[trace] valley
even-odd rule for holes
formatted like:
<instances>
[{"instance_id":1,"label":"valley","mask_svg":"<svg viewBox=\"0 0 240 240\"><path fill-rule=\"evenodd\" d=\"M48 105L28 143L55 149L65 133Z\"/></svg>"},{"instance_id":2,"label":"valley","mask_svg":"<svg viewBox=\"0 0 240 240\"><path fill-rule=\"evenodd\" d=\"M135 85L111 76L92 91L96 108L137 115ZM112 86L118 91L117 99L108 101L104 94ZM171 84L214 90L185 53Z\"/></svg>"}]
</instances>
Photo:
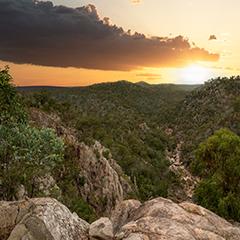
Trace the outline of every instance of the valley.
<instances>
[{"instance_id":1,"label":"valley","mask_svg":"<svg viewBox=\"0 0 240 240\"><path fill-rule=\"evenodd\" d=\"M232 166L238 167L239 135L239 125L240 119L239 104L240 78L212 80L201 86L171 85L152 85L145 83L132 83L125 81L75 88L33 87L22 87L17 89L5 82L7 89L1 94L9 94L9 88L12 92L10 100L4 103L7 107L2 109L0 129L2 149L0 148L1 157L0 196L3 201L27 201L31 199L48 197L57 199L81 218L91 223L103 216L110 217L115 209L129 199L162 205L166 198L178 203L199 203L229 220L239 221L237 202L237 194L239 190L236 184L239 177L233 178L220 167L216 169L218 162L211 166L209 161L223 161L229 171L233 171ZM221 180L215 181L215 175L218 180L224 177L233 185L230 193ZM226 141L211 151L212 141ZM204 189L208 188L222 193L211 195L207 194ZM196 205L188 205L187 211L204 211L200 209L190 210ZM153 235L157 234L153 226L149 226ZM229 204L233 204L234 213L229 210ZM122 221L126 224L126 220L119 219L118 230ZM230 153L223 145L233 149ZM0 214L3 210L5 205L0 205ZM224 160L229 155L229 163ZM144 211L147 217L152 214ZM215 190L212 184L218 184ZM120 211L125 211L125 204ZM24 175L15 174L22 171ZM8 74L5 70L1 75ZM2 95L3 100L8 95ZM218 200L220 205L216 205Z\"/></svg>"}]
</instances>

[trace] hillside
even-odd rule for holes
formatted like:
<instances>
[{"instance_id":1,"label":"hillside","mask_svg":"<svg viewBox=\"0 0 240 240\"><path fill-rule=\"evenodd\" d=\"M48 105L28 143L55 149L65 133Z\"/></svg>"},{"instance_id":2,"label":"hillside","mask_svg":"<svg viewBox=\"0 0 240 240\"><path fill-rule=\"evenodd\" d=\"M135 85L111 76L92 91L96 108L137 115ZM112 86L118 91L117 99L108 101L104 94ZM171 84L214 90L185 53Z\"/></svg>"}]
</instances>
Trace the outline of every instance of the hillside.
<instances>
[{"instance_id":1,"label":"hillside","mask_svg":"<svg viewBox=\"0 0 240 240\"><path fill-rule=\"evenodd\" d=\"M188 92L199 86L197 85L185 85L163 84L153 85L142 82L134 84L127 81L117 81L119 82L97 84L85 87L75 87L71 88L57 87L18 87L19 90L26 93L39 93L51 96L58 100L64 101L76 105L81 108L82 111L95 112L102 115L106 113L110 113L112 111L121 111L124 107L124 111L133 111L141 116L145 116L147 118L154 118L155 121L168 121L168 114L172 108L176 105L176 103L184 99Z\"/></svg>"},{"instance_id":2,"label":"hillside","mask_svg":"<svg viewBox=\"0 0 240 240\"><path fill-rule=\"evenodd\" d=\"M35 87L21 89L24 93L28 105L50 113L55 113L59 115L63 123L68 127L76 129L79 141L83 141L90 145L96 140L100 142L109 149L114 158L136 186L139 192L137 194L140 199L147 199L158 195L171 197L176 200L191 199L197 180L191 176L189 165L194 162L194 154L199 144L210 136L218 129L226 127L239 135L239 78L228 79L224 78L212 80L203 85L181 85L165 84L153 85L141 82L135 84L125 81L121 81L113 83L96 84L88 87L72 88ZM170 167L173 172L166 170Z\"/></svg>"},{"instance_id":3,"label":"hillside","mask_svg":"<svg viewBox=\"0 0 240 240\"><path fill-rule=\"evenodd\" d=\"M234 77L232 78L220 78L212 80L194 90L178 105L178 109L176 111L176 115L175 128L177 137L179 140L184 142L182 150L182 158L185 163L189 164L193 161L194 151L201 142L209 137L217 130L223 128L227 128L240 135L240 77Z\"/></svg>"},{"instance_id":4,"label":"hillside","mask_svg":"<svg viewBox=\"0 0 240 240\"><path fill-rule=\"evenodd\" d=\"M90 145L94 144L95 139L100 142L109 149L114 158L123 169L124 172L130 177L132 182L136 185L138 198L145 199L156 196L167 196L172 185L178 185L175 175L168 169L169 163L166 157L166 149L171 147L174 142L168 138L164 131L171 111L177 103L183 99L189 90L186 86L168 85L151 85L147 84L141 85L123 81L114 83L98 84L87 87L75 88L43 88L39 87L21 89L26 97L26 102L30 108L36 108L51 113L55 113L60 117L63 124L76 130L79 141L82 141Z\"/></svg>"}]
</instances>

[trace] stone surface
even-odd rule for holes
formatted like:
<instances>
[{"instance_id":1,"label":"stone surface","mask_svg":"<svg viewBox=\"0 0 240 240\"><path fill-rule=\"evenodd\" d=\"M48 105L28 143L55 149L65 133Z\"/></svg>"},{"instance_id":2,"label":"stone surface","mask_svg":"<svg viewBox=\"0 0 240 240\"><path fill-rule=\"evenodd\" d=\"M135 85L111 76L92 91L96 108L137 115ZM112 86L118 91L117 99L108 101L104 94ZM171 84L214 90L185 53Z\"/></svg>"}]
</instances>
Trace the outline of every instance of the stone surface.
<instances>
[{"instance_id":1,"label":"stone surface","mask_svg":"<svg viewBox=\"0 0 240 240\"><path fill-rule=\"evenodd\" d=\"M90 239L94 239L109 240L113 239L114 235L113 234L113 227L112 223L109 218L103 217L94 222L90 225L89 232Z\"/></svg>"},{"instance_id":2,"label":"stone surface","mask_svg":"<svg viewBox=\"0 0 240 240\"><path fill-rule=\"evenodd\" d=\"M199 206L188 202L177 204L168 199L158 198L146 202L131 212L125 222L115 235L115 239L134 240L185 240L240 240L240 228L235 227L225 220L210 211ZM124 215L125 210L123 207L122 214Z\"/></svg>"},{"instance_id":3,"label":"stone surface","mask_svg":"<svg viewBox=\"0 0 240 240\"><path fill-rule=\"evenodd\" d=\"M0 202L0 239L3 240L7 239L10 240L20 240L24 239L29 240L77 240L75 239L83 240L88 239L88 232L89 224L83 220L79 218L76 214L72 214L69 209L54 199L48 198L37 198L15 202Z\"/></svg>"},{"instance_id":4,"label":"stone surface","mask_svg":"<svg viewBox=\"0 0 240 240\"><path fill-rule=\"evenodd\" d=\"M112 211L111 215L111 219L113 223L114 233L115 233L124 225L131 214L134 210L139 208L141 206L141 202L137 200L126 200L121 202L115 207L114 211Z\"/></svg>"},{"instance_id":5,"label":"stone surface","mask_svg":"<svg viewBox=\"0 0 240 240\"><path fill-rule=\"evenodd\" d=\"M130 200L124 201L118 204L112 213L111 220L105 217L101 218L90 225L73 213L73 214L63 205L54 199L48 198L37 198L15 202L0 202L0 240L85 240L89 239L94 240L189 240L240 240L240 228L231 224L222 218L211 212L197 205L187 202L177 204L168 199L158 198L148 201L142 204L135 200Z\"/></svg>"},{"instance_id":6,"label":"stone surface","mask_svg":"<svg viewBox=\"0 0 240 240\"><path fill-rule=\"evenodd\" d=\"M123 201L125 193L122 186L129 184L125 181L123 185L123 179L113 167L110 162L104 157L101 151L102 146L97 141L94 146L90 147L82 143L78 145L79 158L78 163L79 163L80 173L84 178L84 185L80 187L82 197L96 209L99 214L104 214L108 215L118 202Z\"/></svg>"}]
</instances>

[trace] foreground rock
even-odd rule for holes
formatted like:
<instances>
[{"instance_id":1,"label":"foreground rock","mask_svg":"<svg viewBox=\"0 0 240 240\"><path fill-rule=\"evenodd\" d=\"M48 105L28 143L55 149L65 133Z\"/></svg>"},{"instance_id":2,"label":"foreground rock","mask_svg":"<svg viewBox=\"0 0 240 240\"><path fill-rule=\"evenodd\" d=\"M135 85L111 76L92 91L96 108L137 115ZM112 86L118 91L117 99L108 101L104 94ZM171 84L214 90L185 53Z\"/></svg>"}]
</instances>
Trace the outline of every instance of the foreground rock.
<instances>
[{"instance_id":1,"label":"foreground rock","mask_svg":"<svg viewBox=\"0 0 240 240\"><path fill-rule=\"evenodd\" d=\"M129 212L129 215L124 224L115 235L116 239L133 240L240 240L240 228L235 227L225 220L210 211L191 203L185 202L178 205L170 200L162 198L158 198L146 202L139 207ZM122 209L122 214L125 214L125 209ZM117 215L121 215L119 211Z\"/></svg>"},{"instance_id":2,"label":"foreground rock","mask_svg":"<svg viewBox=\"0 0 240 240\"><path fill-rule=\"evenodd\" d=\"M143 204L135 200L128 200L118 204L112 214L111 219L107 218L101 218L90 225L76 215L71 213L65 206L53 199L48 198L25 200L17 202L0 202L0 240L83 240L87 239L94 240L189 240L240 240L240 228L236 227L213 213L201 207L191 203L186 202L177 204L167 199L159 198L148 201Z\"/></svg>"},{"instance_id":3,"label":"foreground rock","mask_svg":"<svg viewBox=\"0 0 240 240\"><path fill-rule=\"evenodd\" d=\"M89 224L83 220L79 218L76 214L72 214L66 207L54 199L46 198L36 198L34 199L26 200L15 202L0 202L0 239L3 240L7 239L10 240L20 240L24 239L29 240L76 240L83 240L88 239L88 232Z\"/></svg>"}]
</instances>

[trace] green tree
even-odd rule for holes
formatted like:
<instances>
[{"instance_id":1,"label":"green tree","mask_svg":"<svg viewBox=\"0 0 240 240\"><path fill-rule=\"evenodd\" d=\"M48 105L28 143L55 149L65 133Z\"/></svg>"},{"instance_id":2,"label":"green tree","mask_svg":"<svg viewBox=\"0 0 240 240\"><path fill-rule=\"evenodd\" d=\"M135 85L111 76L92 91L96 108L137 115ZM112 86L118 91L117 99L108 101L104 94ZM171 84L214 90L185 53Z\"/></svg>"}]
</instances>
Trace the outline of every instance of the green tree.
<instances>
[{"instance_id":1,"label":"green tree","mask_svg":"<svg viewBox=\"0 0 240 240\"><path fill-rule=\"evenodd\" d=\"M221 129L200 145L196 152L196 160L193 166L193 171L203 178L195 191L195 198L197 202L203 206L212 210L226 218L231 218L238 221L240 220L240 188L239 184L240 180L240 137L227 129Z\"/></svg>"},{"instance_id":2,"label":"green tree","mask_svg":"<svg viewBox=\"0 0 240 240\"><path fill-rule=\"evenodd\" d=\"M14 197L16 188L19 184L23 184L26 187L30 197L35 196L35 185L37 177L43 176L52 171L57 164L63 159L64 145L62 140L56 136L53 130L49 129L37 129L26 125L18 124L17 126L11 127L0 125L0 162L1 166L0 173L0 178L1 188L0 197L4 199L10 199Z\"/></svg>"},{"instance_id":3,"label":"green tree","mask_svg":"<svg viewBox=\"0 0 240 240\"><path fill-rule=\"evenodd\" d=\"M11 75L9 73L9 69L10 68L6 67L4 68L6 69L0 70L0 124L22 123L26 122L26 114L25 112L19 96L17 93L15 88L12 83L11 84L12 79Z\"/></svg>"},{"instance_id":4,"label":"green tree","mask_svg":"<svg viewBox=\"0 0 240 240\"><path fill-rule=\"evenodd\" d=\"M44 128L42 129L38 129L30 126L27 121L27 117L20 97L15 88L11 82L12 79L9 73L8 67L0 71L0 199L13 199L18 185L23 184L27 189L29 196L35 195L34 190L35 182L36 178L43 176L47 173L51 172L58 162L63 159L64 145L62 140L56 136L53 130Z\"/></svg>"}]
</instances>

